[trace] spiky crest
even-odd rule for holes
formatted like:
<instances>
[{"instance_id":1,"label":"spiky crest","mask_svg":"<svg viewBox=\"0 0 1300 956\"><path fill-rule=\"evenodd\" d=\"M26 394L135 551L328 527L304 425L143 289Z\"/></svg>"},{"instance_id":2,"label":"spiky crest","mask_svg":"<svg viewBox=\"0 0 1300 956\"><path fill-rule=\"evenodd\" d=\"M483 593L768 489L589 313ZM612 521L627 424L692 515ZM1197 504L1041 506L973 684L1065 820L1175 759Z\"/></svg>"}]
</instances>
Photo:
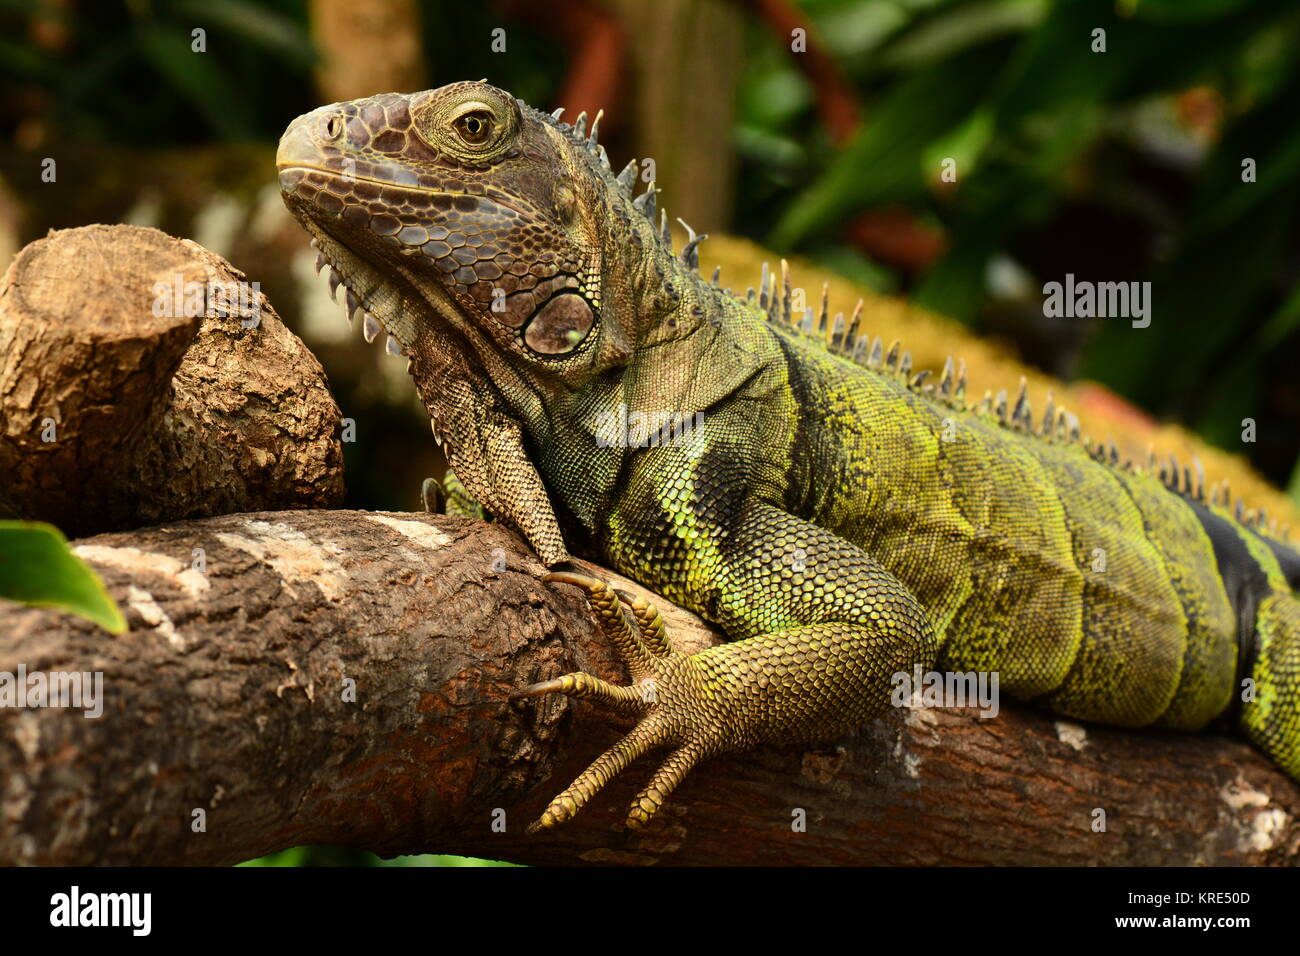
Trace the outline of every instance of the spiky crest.
<instances>
[{"instance_id":1,"label":"spiky crest","mask_svg":"<svg viewBox=\"0 0 1300 956\"><path fill-rule=\"evenodd\" d=\"M782 258L780 294L775 274L764 261L758 288L750 287L739 301L765 314L767 321L815 341L829 351L877 373L897 378L908 388L947 407L995 420L1003 427L1048 441L1075 444L1101 464L1132 473L1148 474L1158 478L1167 489L1190 500L1231 513L1242 526L1287 542L1290 528L1269 519L1265 509L1248 509L1241 498L1232 499L1228 479L1208 486L1202 463L1194 456L1190 467L1181 465L1172 455L1162 464L1150 449L1145 466L1122 458L1112 438L1101 444L1082 434L1078 417L1057 405L1049 389L1041 423L1035 427L1026 379L1022 376L1014 404L1009 403L1006 391L986 392L981 404L966 404L967 371L964 360L947 358L937 383L930 382L929 368L912 375L912 356L895 340L886 351L880 337L873 338L860 330L864 301L859 298L847 322L840 311L830 320L828 282L823 284L818 313L808 310L797 318L792 314L792 286L788 261ZM650 181L642 194L634 195L639 165L634 158L614 177L605 149L598 142L598 128L604 111L598 111L588 134L584 111L572 125L561 122L562 108L540 116L566 134L595 160L654 227L659 242L671 256L673 251L667 211L658 209L656 182ZM699 272L698 246L707 238L678 218L688 237L677 257L688 270ZM721 289L719 266L713 272L710 284ZM337 283L331 275L332 292Z\"/></svg>"}]
</instances>

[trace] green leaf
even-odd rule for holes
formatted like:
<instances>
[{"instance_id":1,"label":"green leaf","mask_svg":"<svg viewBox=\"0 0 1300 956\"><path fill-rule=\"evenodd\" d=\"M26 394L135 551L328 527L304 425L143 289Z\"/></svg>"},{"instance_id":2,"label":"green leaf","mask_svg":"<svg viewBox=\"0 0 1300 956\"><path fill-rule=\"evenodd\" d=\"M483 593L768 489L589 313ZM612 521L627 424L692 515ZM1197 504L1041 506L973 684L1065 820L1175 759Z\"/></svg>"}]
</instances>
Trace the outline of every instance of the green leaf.
<instances>
[{"instance_id":1,"label":"green leaf","mask_svg":"<svg viewBox=\"0 0 1300 956\"><path fill-rule=\"evenodd\" d=\"M879 70L912 69L937 63L985 42L1005 35L1022 33L1037 26L1046 16L1047 3L1042 0L984 0L980 2L955 6L921 23L880 54L873 65Z\"/></svg>"},{"instance_id":2,"label":"green leaf","mask_svg":"<svg viewBox=\"0 0 1300 956\"><path fill-rule=\"evenodd\" d=\"M126 622L117 606L94 571L72 552L65 538L57 528L46 523L5 520L0 522L0 597L39 607L52 607L85 617L113 634L124 633Z\"/></svg>"},{"instance_id":3,"label":"green leaf","mask_svg":"<svg viewBox=\"0 0 1300 956\"><path fill-rule=\"evenodd\" d=\"M922 175L934 176L946 159L953 159L958 177L965 178L975 170L994 133L994 117L992 111L987 109L978 109L970 114L967 120L957 125L950 131L931 142L923 151L922 162Z\"/></svg>"}]
</instances>

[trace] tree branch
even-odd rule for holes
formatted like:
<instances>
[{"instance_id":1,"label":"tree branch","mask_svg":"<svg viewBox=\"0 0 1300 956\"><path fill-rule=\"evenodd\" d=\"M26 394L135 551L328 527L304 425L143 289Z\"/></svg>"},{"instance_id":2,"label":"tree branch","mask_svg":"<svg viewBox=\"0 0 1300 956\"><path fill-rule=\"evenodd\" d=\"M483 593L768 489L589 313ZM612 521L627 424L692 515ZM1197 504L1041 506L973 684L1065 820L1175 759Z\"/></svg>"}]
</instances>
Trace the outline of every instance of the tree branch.
<instances>
[{"instance_id":1,"label":"tree branch","mask_svg":"<svg viewBox=\"0 0 1300 956\"><path fill-rule=\"evenodd\" d=\"M0 863L227 864L304 842L344 844L387 854L448 851L538 864L1293 863L1300 849L1300 796L1295 785L1243 742L1225 737L1082 728L1008 704L995 720L959 710L895 710L830 750L771 749L719 759L697 769L647 830L631 833L620 826L628 804L654 764L635 764L573 822L552 835L526 836L525 825L625 727L590 705L554 698L510 704L509 690L577 668L625 682L577 590L540 582L541 567L514 534L500 527L433 515L317 511L232 515L86 539L76 545L123 605L132 629L119 639L56 611L0 605L0 672L99 671L103 676L103 716L91 720L74 708L0 708ZM693 616L660 600L676 645L693 652L715 639ZM1106 832L1092 831L1096 808L1105 810ZM791 829L802 810L807 832ZM200 810L206 832L193 831Z\"/></svg>"}]
</instances>

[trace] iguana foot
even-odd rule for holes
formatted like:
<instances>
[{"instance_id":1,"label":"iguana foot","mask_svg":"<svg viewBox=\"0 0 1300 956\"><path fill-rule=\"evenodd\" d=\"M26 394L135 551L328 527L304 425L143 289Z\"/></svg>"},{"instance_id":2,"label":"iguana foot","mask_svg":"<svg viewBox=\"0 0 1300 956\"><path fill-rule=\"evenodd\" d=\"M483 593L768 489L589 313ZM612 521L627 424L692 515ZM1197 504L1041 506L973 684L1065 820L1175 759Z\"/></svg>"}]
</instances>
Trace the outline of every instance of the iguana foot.
<instances>
[{"instance_id":1,"label":"iguana foot","mask_svg":"<svg viewBox=\"0 0 1300 956\"><path fill-rule=\"evenodd\" d=\"M630 671L632 686L617 686L581 671L529 686L510 696L512 700L559 692L573 698L588 698L620 713L636 715L641 718L634 729L592 763L567 789L554 798L538 820L529 827L529 833L553 827L575 816L611 779L648 751L666 746L675 748L632 802L626 824L634 829L648 822L696 763L723 749L722 704L692 657L673 650L666 636L664 624L655 607L637 596L613 589L603 581L578 573L562 571L546 574L544 581L569 583L583 589L604 633Z\"/></svg>"}]
</instances>

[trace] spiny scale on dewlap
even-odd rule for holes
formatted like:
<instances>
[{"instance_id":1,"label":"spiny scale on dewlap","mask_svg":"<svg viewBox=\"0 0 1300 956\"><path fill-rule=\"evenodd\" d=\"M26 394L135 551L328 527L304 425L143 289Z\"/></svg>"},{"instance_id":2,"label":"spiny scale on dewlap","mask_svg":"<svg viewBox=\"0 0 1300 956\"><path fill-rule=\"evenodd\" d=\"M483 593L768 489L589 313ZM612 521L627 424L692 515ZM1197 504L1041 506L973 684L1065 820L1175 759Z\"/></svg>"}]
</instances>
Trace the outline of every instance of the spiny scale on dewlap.
<instances>
[{"instance_id":1,"label":"spiny scale on dewlap","mask_svg":"<svg viewBox=\"0 0 1300 956\"><path fill-rule=\"evenodd\" d=\"M655 611L592 579L560 571L552 580L580 587L633 677L630 689L577 673L534 684L518 696L560 692L638 715L638 725L552 802L536 825L547 827L572 817L608 780L650 749L668 750L629 812L629 825L646 822L699 760L766 742L813 742L835 737L883 712L895 673L919 666L997 672L1003 689L1077 719L1194 730L1233 713L1248 737L1295 778L1300 766L1300 558L1266 529L1263 516L1247 517L1187 468L1121 464L1114 448L1081 443L1073 417L1050 405L1037 426L1024 389L966 407L964 371L912 372L910 358L861 334L861 314L792 316L786 267L741 299L696 274L698 235L675 255L653 183L634 197L635 162L616 175L583 116L569 126L480 81L409 95L388 94L321 108L291 123L277 155L283 197L346 289L349 312L362 311L367 339L384 330L403 354L456 476L452 498L475 501L522 532L548 567L564 562L570 549L616 568L720 626L732 642L689 656L674 652ZM688 422L665 437L626 423Z\"/></svg>"}]
</instances>

